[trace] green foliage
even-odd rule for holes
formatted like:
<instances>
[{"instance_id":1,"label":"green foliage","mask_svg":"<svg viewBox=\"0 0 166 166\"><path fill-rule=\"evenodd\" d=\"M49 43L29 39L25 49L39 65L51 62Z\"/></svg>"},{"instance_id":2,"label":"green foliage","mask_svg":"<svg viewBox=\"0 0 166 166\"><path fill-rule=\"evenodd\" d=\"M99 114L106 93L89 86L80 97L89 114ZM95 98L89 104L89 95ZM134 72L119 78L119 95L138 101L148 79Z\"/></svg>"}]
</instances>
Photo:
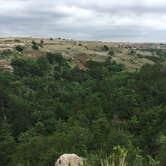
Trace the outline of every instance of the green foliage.
<instances>
[{"instance_id":1,"label":"green foliage","mask_svg":"<svg viewBox=\"0 0 166 166\"><path fill-rule=\"evenodd\" d=\"M116 55L115 54L114 50L111 49L108 54L112 57L112 56Z\"/></svg>"},{"instance_id":2,"label":"green foliage","mask_svg":"<svg viewBox=\"0 0 166 166\"><path fill-rule=\"evenodd\" d=\"M92 158L92 165L109 165L109 162L118 165L120 161L129 166L158 166L160 161L161 166L165 166L165 132L166 86L165 67L161 65L144 65L141 70L134 73L124 73L123 66L113 62L110 57L104 62L87 61L86 65L88 69L87 71L80 70L78 67L74 68L69 67L70 61L65 59L60 53L48 53L47 55L37 58L24 58L14 59L11 63L14 71L11 73L0 72L0 156L0 165L7 166L24 165L22 166L52 165L59 155L65 153L75 153L86 158Z\"/></svg>"},{"instance_id":3,"label":"green foliage","mask_svg":"<svg viewBox=\"0 0 166 166\"><path fill-rule=\"evenodd\" d=\"M44 40L40 40L39 46L42 48L44 47Z\"/></svg>"},{"instance_id":4,"label":"green foliage","mask_svg":"<svg viewBox=\"0 0 166 166\"><path fill-rule=\"evenodd\" d=\"M6 58L11 56L13 52L9 49L8 49L6 50L5 50L1 52L0 53L0 58Z\"/></svg>"},{"instance_id":5,"label":"green foliage","mask_svg":"<svg viewBox=\"0 0 166 166\"><path fill-rule=\"evenodd\" d=\"M7 165L10 160L10 156L14 153L15 149L15 141L11 134L9 125L5 122L1 122L0 125L0 159L1 159L0 161L0 165L4 165L3 166Z\"/></svg>"},{"instance_id":6,"label":"green foliage","mask_svg":"<svg viewBox=\"0 0 166 166\"><path fill-rule=\"evenodd\" d=\"M18 45L14 48L19 52L22 52L24 49L24 47L20 45Z\"/></svg>"},{"instance_id":7,"label":"green foliage","mask_svg":"<svg viewBox=\"0 0 166 166\"><path fill-rule=\"evenodd\" d=\"M166 136L164 135L160 136L160 137L158 141L159 146L160 146L157 158L158 160L159 158L160 164L162 166L166 165L166 160L165 156L166 148Z\"/></svg>"},{"instance_id":8,"label":"green foliage","mask_svg":"<svg viewBox=\"0 0 166 166\"><path fill-rule=\"evenodd\" d=\"M32 43L32 47L34 50L38 50L40 45L40 44L36 42L33 40Z\"/></svg>"},{"instance_id":9,"label":"green foliage","mask_svg":"<svg viewBox=\"0 0 166 166\"><path fill-rule=\"evenodd\" d=\"M104 51L108 51L109 49L110 48L106 45L104 45L102 49Z\"/></svg>"},{"instance_id":10,"label":"green foliage","mask_svg":"<svg viewBox=\"0 0 166 166\"><path fill-rule=\"evenodd\" d=\"M95 165L100 166L126 166L126 161L127 151L124 147L118 146L117 146L113 148L113 151L111 155L105 158L104 158L100 155L96 155L96 156L94 155L89 157L87 161L85 163L86 166L97 166Z\"/></svg>"}]
</instances>

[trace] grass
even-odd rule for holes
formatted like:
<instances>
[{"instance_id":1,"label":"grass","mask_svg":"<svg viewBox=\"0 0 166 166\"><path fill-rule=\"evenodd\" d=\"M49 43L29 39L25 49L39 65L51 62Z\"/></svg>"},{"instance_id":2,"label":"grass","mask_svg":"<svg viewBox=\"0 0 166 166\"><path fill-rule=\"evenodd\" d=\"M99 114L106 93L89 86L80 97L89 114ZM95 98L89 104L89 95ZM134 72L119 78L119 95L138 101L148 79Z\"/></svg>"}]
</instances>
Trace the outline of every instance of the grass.
<instances>
[{"instance_id":1,"label":"grass","mask_svg":"<svg viewBox=\"0 0 166 166\"><path fill-rule=\"evenodd\" d=\"M20 44L24 44L25 45L25 49L21 56L27 56L31 57L40 56L49 51L54 52L60 52L67 57L71 57L76 63L81 62L86 62L87 60L104 61L108 56L108 52L110 51L103 51L102 49L104 45L108 46L108 48L112 49L115 51L115 55L112 59L118 63L123 64L124 64L125 67L127 71L134 71L138 69L143 65L147 63L150 64L154 64L154 59L152 58L147 57L148 54L151 55L150 51L148 52L147 50L151 50L150 47L157 47L157 45L153 45L148 47L145 51L139 51L140 54L141 52L141 57L133 55L129 55L129 51L130 52L132 48L128 48L126 47L126 43L113 43L109 42L91 41L80 41L66 40L52 39L54 40L47 39L43 39L44 41L44 47L40 48L38 52L34 50L31 48L31 44L32 40L36 40L34 41L39 42L42 40L39 38L0 38L0 51L6 49L11 49L16 53L12 54L14 55L18 54L15 49L15 46ZM11 56L8 60L9 62L12 58ZM16 57L18 56L14 56L12 57Z\"/></svg>"},{"instance_id":2,"label":"grass","mask_svg":"<svg viewBox=\"0 0 166 166\"><path fill-rule=\"evenodd\" d=\"M102 155L96 155L92 156L86 161L85 162L85 166L127 166L126 157L127 159L127 153L128 153L126 149L125 148L118 145L119 146L114 147L113 150L112 154L109 156L104 158L100 156Z\"/></svg>"}]
</instances>

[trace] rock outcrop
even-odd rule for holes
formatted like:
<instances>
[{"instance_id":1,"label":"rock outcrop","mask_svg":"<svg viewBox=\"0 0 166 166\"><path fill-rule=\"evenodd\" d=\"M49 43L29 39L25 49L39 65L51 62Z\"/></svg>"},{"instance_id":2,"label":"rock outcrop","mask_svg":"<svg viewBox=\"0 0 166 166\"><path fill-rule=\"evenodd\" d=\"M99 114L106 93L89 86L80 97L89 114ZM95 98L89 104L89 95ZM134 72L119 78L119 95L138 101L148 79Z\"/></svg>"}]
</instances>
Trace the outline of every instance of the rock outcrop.
<instances>
[{"instance_id":1,"label":"rock outcrop","mask_svg":"<svg viewBox=\"0 0 166 166\"><path fill-rule=\"evenodd\" d=\"M62 155L61 155L57 161L56 160L55 166L83 166L83 158L80 157L75 154L64 154Z\"/></svg>"}]
</instances>

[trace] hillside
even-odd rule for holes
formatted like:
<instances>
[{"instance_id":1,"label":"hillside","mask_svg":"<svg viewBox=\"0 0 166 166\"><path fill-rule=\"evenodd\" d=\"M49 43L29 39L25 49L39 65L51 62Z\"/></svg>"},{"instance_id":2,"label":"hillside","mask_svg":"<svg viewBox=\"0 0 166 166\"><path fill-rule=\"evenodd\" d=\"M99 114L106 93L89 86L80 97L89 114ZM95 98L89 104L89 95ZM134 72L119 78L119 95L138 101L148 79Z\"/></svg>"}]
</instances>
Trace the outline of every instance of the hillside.
<instances>
[{"instance_id":1,"label":"hillside","mask_svg":"<svg viewBox=\"0 0 166 166\"><path fill-rule=\"evenodd\" d=\"M111 55L113 60L120 64L124 65L126 71L134 71L141 68L145 64L153 64L157 62L165 63L166 59L166 45L162 44L142 43L113 43L109 42L89 41L79 41L67 40L59 38L60 39L55 39L49 38L51 39L25 38L0 38L0 63L1 67L11 71L10 63L12 58L19 57L33 57L35 58L43 55L47 52L61 52L64 57L72 59L73 62L72 65L83 65L86 61L91 60L102 62ZM39 49L32 49L32 41L34 41L39 44ZM15 48L19 46L23 48L20 52ZM43 42L41 47L39 42Z\"/></svg>"},{"instance_id":2,"label":"hillside","mask_svg":"<svg viewBox=\"0 0 166 166\"><path fill-rule=\"evenodd\" d=\"M88 166L165 166L166 136L166 60L165 45L161 44L136 44L76 41L57 39L37 39L25 38L14 39L11 38L7 39L0 39L0 58L1 65L0 76L0 166L53 166L58 158L63 154L70 154L74 153L86 160Z\"/></svg>"}]
</instances>

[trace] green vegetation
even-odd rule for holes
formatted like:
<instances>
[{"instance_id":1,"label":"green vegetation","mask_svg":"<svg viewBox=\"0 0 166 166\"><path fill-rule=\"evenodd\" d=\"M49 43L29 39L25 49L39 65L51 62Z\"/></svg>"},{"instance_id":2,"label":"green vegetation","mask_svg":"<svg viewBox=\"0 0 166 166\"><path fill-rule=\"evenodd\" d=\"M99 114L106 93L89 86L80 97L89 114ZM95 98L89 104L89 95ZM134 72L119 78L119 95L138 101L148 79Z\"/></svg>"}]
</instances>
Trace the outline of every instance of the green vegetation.
<instances>
[{"instance_id":1,"label":"green vegetation","mask_svg":"<svg viewBox=\"0 0 166 166\"><path fill-rule=\"evenodd\" d=\"M12 55L12 51L10 50L5 50L1 52L0 53L0 59L3 59L8 58Z\"/></svg>"},{"instance_id":2,"label":"green vegetation","mask_svg":"<svg viewBox=\"0 0 166 166\"><path fill-rule=\"evenodd\" d=\"M18 45L14 48L19 52L22 52L24 49L24 47L20 45Z\"/></svg>"},{"instance_id":3,"label":"green vegetation","mask_svg":"<svg viewBox=\"0 0 166 166\"><path fill-rule=\"evenodd\" d=\"M70 60L65 59L59 54L48 53L46 56L42 56L38 58L29 58L25 57L13 59L11 63L14 73L0 71L0 159L0 165L5 166L34 166L38 165L43 166L49 166L54 165L54 161L63 153L74 153L87 158L87 165L94 166L101 165L105 166L109 165L122 166L166 166L165 156L166 146L166 110L166 67L160 64L150 65L144 65L140 71L129 73L124 71L124 66L116 63L110 57L102 62L97 62L90 60L85 63L87 70L81 70L77 67L71 69Z\"/></svg>"},{"instance_id":4,"label":"green vegetation","mask_svg":"<svg viewBox=\"0 0 166 166\"><path fill-rule=\"evenodd\" d=\"M39 45L41 45L33 40L32 43L32 49L37 50L39 49Z\"/></svg>"}]
</instances>

